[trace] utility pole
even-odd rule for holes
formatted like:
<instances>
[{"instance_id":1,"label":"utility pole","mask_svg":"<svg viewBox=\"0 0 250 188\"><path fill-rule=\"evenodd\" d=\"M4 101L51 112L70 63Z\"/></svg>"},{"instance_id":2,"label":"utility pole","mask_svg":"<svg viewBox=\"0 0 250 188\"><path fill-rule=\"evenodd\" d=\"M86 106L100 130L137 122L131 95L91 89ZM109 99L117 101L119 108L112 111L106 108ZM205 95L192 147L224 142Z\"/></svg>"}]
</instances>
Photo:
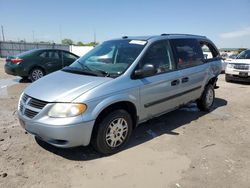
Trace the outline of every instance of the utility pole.
<instances>
[{"instance_id":1,"label":"utility pole","mask_svg":"<svg viewBox=\"0 0 250 188\"><path fill-rule=\"evenodd\" d=\"M34 30L32 30L33 40L33 44L35 42L34 35Z\"/></svg>"},{"instance_id":2,"label":"utility pole","mask_svg":"<svg viewBox=\"0 0 250 188\"><path fill-rule=\"evenodd\" d=\"M60 40L60 44L62 41L62 29L60 24L59 26L59 30Z\"/></svg>"},{"instance_id":3,"label":"utility pole","mask_svg":"<svg viewBox=\"0 0 250 188\"><path fill-rule=\"evenodd\" d=\"M96 43L96 32L94 28L94 43Z\"/></svg>"},{"instance_id":4,"label":"utility pole","mask_svg":"<svg viewBox=\"0 0 250 188\"><path fill-rule=\"evenodd\" d=\"M3 41L5 41L4 31L3 26L2 24L1 27L2 33Z\"/></svg>"}]
</instances>

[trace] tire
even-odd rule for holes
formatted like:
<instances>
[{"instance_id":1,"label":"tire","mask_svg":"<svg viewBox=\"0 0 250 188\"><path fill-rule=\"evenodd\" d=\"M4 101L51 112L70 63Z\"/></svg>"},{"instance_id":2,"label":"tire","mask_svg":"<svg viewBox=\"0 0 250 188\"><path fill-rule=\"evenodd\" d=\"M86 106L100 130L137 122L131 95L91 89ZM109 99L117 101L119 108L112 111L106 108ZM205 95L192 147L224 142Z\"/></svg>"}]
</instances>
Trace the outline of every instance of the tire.
<instances>
[{"instance_id":1,"label":"tire","mask_svg":"<svg viewBox=\"0 0 250 188\"><path fill-rule=\"evenodd\" d=\"M210 84L208 84L205 88L200 99L197 100L197 107L202 111L210 111L213 105L215 96L214 87Z\"/></svg>"},{"instance_id":2,"label":"tire","mask_svg":"<svg viewBox=\"0 0 250 188\"><path fill-rule=\"evenodd\" d=\"M28 76L22 76L23 81L24 80L27 80L28 78Z\"/></svg>"},{"instance_id":3,"label":"tire","mask_svg":"<svg viewBox=\"0 0 250 188\"><path fill-rule=\"evenodd\" d=\"M120 109L121 110L117 110L110 112L107 116L100 120L100 122L95 126L97 126L93 134L94 134L91 143L95 150L104 155L108 155L116 153L122 149L125 146L129 139L131 135L133 126L132 125L132 120L130 115L127 111Z\"/></svg>"},{"instance_id":4,"label":"tire","mask_svg":"<svg viewBox=\"0 0 250 188\"><path fill-rule=\"evenodd\" d=\"M225 74L225 80L226 82L230 82L231 81L228 75L229 74Z\"/></svg>"},{"instance_id":5,"label":"tire","mask_svg":"<svg viewBox=\"0 0 250 188\"><path fill-rule=\"evenodd\" d=\"M32 82L33 82L39 79L45 75L44 71L40 68L38 67L34 68L30 71L29 77Z\"/></svg>"}]
</instances>

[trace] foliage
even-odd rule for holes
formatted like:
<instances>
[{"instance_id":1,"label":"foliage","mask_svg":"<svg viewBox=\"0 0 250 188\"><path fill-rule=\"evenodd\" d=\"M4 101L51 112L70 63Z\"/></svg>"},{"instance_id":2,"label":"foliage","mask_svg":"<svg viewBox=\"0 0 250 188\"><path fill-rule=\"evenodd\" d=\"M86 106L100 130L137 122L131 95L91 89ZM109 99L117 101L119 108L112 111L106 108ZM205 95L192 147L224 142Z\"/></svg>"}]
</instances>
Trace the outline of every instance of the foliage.
<instances>
[{"instance_id":1,"label":"foliage","mask_svg":"<svg viewBox=\"0 0 250 188\"><path fill-rule=\"evenodd\" d=\"M76 45L79 46L84 46L84 43L80 41L79 42L78 41Z\"/></svg>"},{"instance_id":2,"label":"foliage","mask_svg":"<svg viewBox=\"0 0 250 188\"><path fill-rule=\"evenodd\" d=\"M62 40L61 43L67 45L73 45L73 41L70 39L66 38Z\"/></svg>"}]
</instances>

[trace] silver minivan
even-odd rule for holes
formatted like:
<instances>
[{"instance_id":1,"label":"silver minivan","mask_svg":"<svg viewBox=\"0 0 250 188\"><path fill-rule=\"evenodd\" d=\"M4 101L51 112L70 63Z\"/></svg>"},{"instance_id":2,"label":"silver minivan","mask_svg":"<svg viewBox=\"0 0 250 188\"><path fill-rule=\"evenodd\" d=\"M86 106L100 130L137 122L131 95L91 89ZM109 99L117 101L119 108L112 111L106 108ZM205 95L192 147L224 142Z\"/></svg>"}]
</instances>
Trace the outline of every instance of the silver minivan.
<instances>
[{"instance_id":1,"label":"silver minivan","mask_svg":"<svg viewBox=\"0 0 250 188\"><path fill-rule=\"evenodd\" d=\"M178 108L195 100L199 109L207 111L212 107L215 95L214 90L217 78L221 71L221 59L217 49L211 41L203 36L180 34L163 34L159 36L135 37L125 37L104 42L76 61L68 67L44 77L33 83L25 89L20 98L18 106L18 113L21 125L25 130L39 139L58 147L70 147L91 145L102 154L112 154L120 150L126 145L132 132L138 124ZM209 52L210 56L205 55Z\"/></svg>"}]
</instances>

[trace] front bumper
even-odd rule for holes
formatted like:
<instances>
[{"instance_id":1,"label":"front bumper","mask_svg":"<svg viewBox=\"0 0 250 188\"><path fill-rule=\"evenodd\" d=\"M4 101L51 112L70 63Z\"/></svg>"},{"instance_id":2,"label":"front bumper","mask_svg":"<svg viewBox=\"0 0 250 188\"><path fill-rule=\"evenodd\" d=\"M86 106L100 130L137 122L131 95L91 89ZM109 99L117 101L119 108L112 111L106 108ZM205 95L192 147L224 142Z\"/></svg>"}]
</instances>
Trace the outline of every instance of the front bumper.
<instances>
[{"instance_id":1,"label":"front bumper","mask_svg":"<svg viewBox=\"0 0 250 188\"><path fill-rule=\"evenodd\" d=\"M236 81L245 82L250 82L250 70L245 70L231 69L227 68L225 72L226 75L228 79Z\"/></svg>"},{"instance_id":2,"label":"front bumper","mask_svg":"<svg viewBox=\"0 0 250 188\"><path fill-rule=\"evenodd\" d=\"M21 125L26 131L42 140L43 140L48 143L57 147L60 147L65 148L79 146L84 145L82 146L87 146L90 142L92 131L94 124L94 120L86 122L78 123L74 124L74 123L66 125L52 125L41 123L39 123L30 119L23 117L19 112L19 120Z\"/></svg>"}]
</instances>

